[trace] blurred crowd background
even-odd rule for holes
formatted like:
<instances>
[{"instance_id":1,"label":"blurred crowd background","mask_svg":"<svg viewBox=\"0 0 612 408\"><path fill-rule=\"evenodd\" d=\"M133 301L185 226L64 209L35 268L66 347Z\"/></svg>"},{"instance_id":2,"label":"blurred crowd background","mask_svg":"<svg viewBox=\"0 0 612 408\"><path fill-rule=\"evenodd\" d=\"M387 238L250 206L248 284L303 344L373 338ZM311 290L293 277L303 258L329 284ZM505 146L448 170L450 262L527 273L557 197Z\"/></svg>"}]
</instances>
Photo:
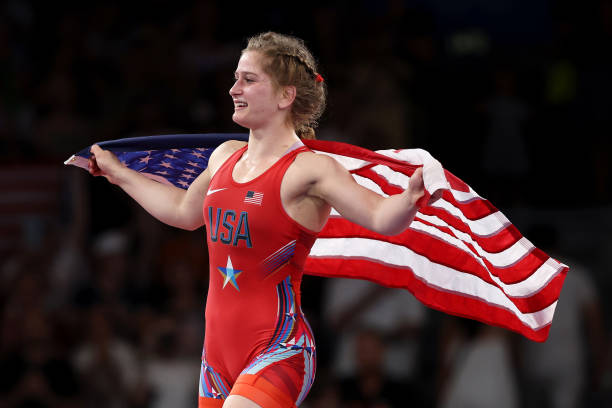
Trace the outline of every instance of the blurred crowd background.
<instances>
[{"instance_id":1,"label":"blurred crowd background","mask_svg":"<svg viewBox=\"0 0 612 408\"><path fill-rule=\"evenodd\" d=\"M329 105L316 134L322 139L345 141L373 149L421 147L505 213L529 240L570 266L548 342L536 345L512 333L425 309L407 292L383 288L366 282L304 277L303 308L313 327L318 345L317 381L303 406L308 408L463 407L612 407L611 304L612 276L607 256L612 250L612 221L610 165L612 126L612 1L608 0L376 0L289 2L152 1L146 2L92 1L77 3L5 0L0 3L0 407L194 407L196 402L208 275L204 230L185 233L160 224L104 179L94 179L82 170L61 164L72 154L97 141L141 135L243 131L231 122L232 104L228 93L239 54L250 34L273 30L302 37L317 57L329 89Z\"/></svg>"}]
</instances>

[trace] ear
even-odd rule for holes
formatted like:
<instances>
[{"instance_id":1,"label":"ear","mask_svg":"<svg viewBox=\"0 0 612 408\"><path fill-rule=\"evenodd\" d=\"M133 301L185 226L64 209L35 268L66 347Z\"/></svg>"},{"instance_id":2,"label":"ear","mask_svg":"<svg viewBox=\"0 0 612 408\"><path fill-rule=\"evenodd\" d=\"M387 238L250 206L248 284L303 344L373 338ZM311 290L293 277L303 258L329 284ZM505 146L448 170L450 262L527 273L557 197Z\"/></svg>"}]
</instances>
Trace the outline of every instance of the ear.
<instances>
[{"instance_id":1,"label":"ear","mask_svg":"<svg viewBox=\"0 0 612 408\"><path fill-rule=\"evenodd\" d=\"M279 109L285 109L291 106L291 105L295 99L296 95L296 87L294 86L284 86L281 92L281 97L279 101Z\"/></svg>"}]
</instances>

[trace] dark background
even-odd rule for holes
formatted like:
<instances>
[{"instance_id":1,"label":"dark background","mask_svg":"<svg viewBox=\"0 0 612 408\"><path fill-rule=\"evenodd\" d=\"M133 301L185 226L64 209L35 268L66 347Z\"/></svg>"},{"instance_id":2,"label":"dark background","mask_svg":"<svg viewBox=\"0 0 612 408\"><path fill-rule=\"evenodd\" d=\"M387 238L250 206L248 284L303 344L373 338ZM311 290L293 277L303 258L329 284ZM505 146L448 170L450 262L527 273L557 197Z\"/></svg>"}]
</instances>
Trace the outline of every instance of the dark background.
<instances>
[{"instance_id":1,"label":"dark background","mask_svg":"<svg viewBox=\"0 0 612 408\"><path fill-rule=\"evenodd\" d=\"M122 191L77 169L61 165L71 154L97 141L140 135L243 131L231 121L232 103L228 93L237 61L248 36L268 29L301 37L317 57L329 90L328 107L317 130L318 138L345 141L373 149L420 147L427 150L445 166L504 212L535 245L548 250L568 265L584 270L591 292L575 309L579 319L585 370L574 372L581 380L578 406L612 405L612 364L608 355L612 305L606 295L612 287L607 256L612 249L611 179L612 1L513 0L349 1L295 3L293 11L286 2L149 1L129 3L91 1L69 6L65 3L11 0L0 3L0 325L0 406L103 407L181 406L162 402L176 389L193 389L194 403L203 330L203 308L208 280L204 231L183 232L161 225L132 203ZM418 406L440 406L448 365L442 362L449 318L431 310L411 339L420 343L418 375L399 384L411 390L402 403L389 398L377 405L348 401L346 382L334 377L331 357L337 332L325 323L323 302L324 280L308 277L304 280L303 306L318 339L320 376L307 402L311 406L407 406L406 398ZM519 338L507 333L520 406L558 406L533 389ZM450 319L468 339L479 338L471 324ZM176 386L170 381L184 371L191 384Z\"/></svg>"}]
</instances>

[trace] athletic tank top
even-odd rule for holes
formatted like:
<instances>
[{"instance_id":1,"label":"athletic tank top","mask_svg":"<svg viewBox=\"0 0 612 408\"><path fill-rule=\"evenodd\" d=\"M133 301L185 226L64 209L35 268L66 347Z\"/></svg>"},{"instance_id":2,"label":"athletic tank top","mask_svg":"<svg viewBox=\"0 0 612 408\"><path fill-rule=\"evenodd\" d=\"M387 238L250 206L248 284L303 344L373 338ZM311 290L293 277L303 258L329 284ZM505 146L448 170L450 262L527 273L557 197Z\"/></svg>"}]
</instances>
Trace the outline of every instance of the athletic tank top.
<instances>
[{"instance_id":1,"label":"athletic tank top","mask_svg":"<svg viewBox=\"0 0 612 408\"><path fill-rule=\"evenodd\" d=\"M234 381L251 360L269 347L278 338L286 317L279 314L295 313L297 318L301 318L300 287L303 265L316 238L316 233L300 225L287 214L282 205L280 193L281 180L298 153L308 150L303 146L287 153L263 173L251 181L241 183L235 182L232 175L235 165L246 150L246 146L233 153L212 177L203 206L209 255L210 275L206 311L206 328L204 349L208 363L219 368L230 376L227 380ZM285 299L292 299L296 311L288 310ZM291 289L292 294L280 293Z\"/></svg>"}]
</instances>

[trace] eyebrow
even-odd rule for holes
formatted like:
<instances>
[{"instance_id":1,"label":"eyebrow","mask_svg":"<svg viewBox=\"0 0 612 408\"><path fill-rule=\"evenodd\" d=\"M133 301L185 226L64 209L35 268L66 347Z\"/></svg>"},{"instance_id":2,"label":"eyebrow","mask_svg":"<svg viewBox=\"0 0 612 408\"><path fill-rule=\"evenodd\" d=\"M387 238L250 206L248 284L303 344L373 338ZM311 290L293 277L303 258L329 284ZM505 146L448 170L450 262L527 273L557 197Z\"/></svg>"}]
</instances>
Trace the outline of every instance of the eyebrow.
<instances>
[{"instance_id":1,"label":"eyebrow","mask_svg":"<svg viewBox=\"0 0 612 408\"><path fill-rule=\"evenodd\" d=\"M241 72L244 75L250 75L259 76L255 73L250 71L240 71L240 72L236 70L234 73L235 76L240 74Z\"/></svg>"}]
</instances>

